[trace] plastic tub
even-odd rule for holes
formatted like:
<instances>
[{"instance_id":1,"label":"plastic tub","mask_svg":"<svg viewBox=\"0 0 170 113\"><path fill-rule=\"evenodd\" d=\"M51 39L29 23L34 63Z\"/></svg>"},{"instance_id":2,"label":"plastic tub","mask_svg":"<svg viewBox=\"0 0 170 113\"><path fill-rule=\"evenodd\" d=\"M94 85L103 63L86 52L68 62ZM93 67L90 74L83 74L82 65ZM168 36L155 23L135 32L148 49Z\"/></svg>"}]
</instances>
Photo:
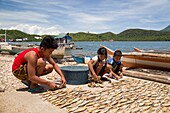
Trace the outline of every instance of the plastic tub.
<instances>
[{"instance_id":1,"label":"plastic tub","mask_svg":"<svg viewBox=\"0 0 170 113\"><path fill-rule=\"evenodd\" d=\"M86 84L88 82L88 78L89 68L86 66L63 66L60 68L64 75L67 82L67 84L71 84L75 85Z\"/></svg>"},{"instance_id":2,"label":"plastic tub","mask_svg":"<svg viewBox=\"0 0 170 113\"><path fill-rule=\"evenodd\" d=\"M90 56L85 56L84 61L85 64L89 64L87 63L93 58Z\"/></svg>"}]
</instances>

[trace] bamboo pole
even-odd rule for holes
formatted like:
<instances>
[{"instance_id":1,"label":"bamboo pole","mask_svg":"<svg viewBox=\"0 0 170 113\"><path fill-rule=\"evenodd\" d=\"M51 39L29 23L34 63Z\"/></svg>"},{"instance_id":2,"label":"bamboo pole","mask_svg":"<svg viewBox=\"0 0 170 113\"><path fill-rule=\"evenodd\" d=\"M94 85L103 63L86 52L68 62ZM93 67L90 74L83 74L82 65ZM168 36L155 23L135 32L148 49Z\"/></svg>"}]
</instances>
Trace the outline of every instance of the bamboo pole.
<instances>
[{"instance_id":1,"label":"bamboo pole","mask_svg":"<svg viewBox=\"0 0 170 113\"><path fill-rule=\"evenodd\" d=\"M170 77L166 76L156 75L145 73L132 71L128 70L124 70L123 73L123 75L131 77L139 78L142 79L149 80L162 83L169 84L170 84Z\"/></svg>"},{"instance_id":2,"label":"bamboo pole","mask_svg":"<svg viewBox=\"0 0 170 113\"><path fill-rule=\"evenodd\" d=\"M146 56L150 57L163 58L169 59L170 57L170 55L168 54L161 54L153 53L149 53L135 52L132 52L128 53L122 53L123 56Z\"/></svg>"}]
</instances>

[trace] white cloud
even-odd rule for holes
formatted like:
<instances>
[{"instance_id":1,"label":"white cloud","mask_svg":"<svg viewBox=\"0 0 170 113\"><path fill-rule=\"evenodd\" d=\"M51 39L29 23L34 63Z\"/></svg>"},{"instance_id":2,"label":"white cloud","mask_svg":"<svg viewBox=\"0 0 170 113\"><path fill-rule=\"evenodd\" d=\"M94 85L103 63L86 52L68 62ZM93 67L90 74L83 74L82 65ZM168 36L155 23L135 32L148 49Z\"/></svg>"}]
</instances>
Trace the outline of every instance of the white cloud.
<instances>
[{"instance_id":1,"label":"white cloud","mask_svg":"<svg viewBox=\"0 0 170 113\"><path fill-rule=\"evenodd\" d=\"M58 0L49 0L45 2L40 0L31 1L23 0L10 0L14 2L4 4L5 8L0 8L0 14L1 16L0 21L1 27L7 28L11 28L12 25L14 28L21 29L21 28L25 31L31 33L37 33L44 34L45 31L50 32L53 34L60 31L69 32L77 32L81 31L86 32L88 31L93 32L105 32L109 31L114 32L120 32L130 27L135 28L133 27L146 28L153 28L157 29L162 27L168 25L170 21L170 0L158 0L154 1L150 0L141 0L143 1L135 0L129 0L125 1L119 0L100 0L94 1L96 0L90 2L85 0L77 1L79 0L66 0L62 1ZM10 6L15 7L14 11ZM22 27L20 28L16 26Z\"/></svg>"},{"instance_id":2,"label":"white cloud","mask_svg":"<svg viewBox=\"0 0 170 113\"><path fill-rule=\"evenodd\" d=\"M56 35L60 33L62 33L55 27L51 27L45 28L47 27L41 27L37 25L33 25L23 24L19 24L19 25L8 28L11 29L15 29L20 30L27 33L32 34L44 35L45 34L52 35Z\"/></svg>"},{"instance_id":3,"label":"white cloud","mask_svg":"<svg viewBox=\"0 0 170 113\"><path fill-rule=\"evenodd\" d=\"M76 13L78 14L73 14L74 18L75 16L76 21L88 24L94 23L98 23L107 21L111 21L110 20L109 18L96 15L89 14L85 13L87 14L83 13Z\"/></svg>"},{"instance_id":4,"label":"white cloud","mask_svg":"<svg viewBox=\"0 0 170 113\"><path fill-rule=\"evenodd\" d=\"M2 11L4 12L0 12L1 17L0 20L3 21L13 21L24 22L28 22L32 21L30 22L35 22L48 23L47 17L49 16L45 14L36 13L38 12L24 11L15 12L13 11Z\"/></svg>"}]
</instances>

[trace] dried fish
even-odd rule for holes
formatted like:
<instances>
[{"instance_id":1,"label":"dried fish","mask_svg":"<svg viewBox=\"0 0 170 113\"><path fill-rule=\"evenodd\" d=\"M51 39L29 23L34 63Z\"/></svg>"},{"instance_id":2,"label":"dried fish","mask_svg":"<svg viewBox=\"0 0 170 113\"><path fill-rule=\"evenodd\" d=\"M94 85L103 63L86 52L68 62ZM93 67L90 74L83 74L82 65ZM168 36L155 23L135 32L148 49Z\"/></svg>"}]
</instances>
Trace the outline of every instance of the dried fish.
<instances>
[{"instance_id":1,"label":"dried fish","mask_svg":"<svg viewBox=\"0 0 170 113\"><path fill-rule=\"evenodd\" d=\"M116 112L120 109L118 108L113 108L115 109L110 109L109 113L118 113Z\"/></svg>"},{"instance_id":2,"label":"dried fish","mask_svg":"<svg viewBox=\"0 0 170 113\"><path fill-rule=\"evenodd\" d=\"M169 89L170 87L165 85L154 82L139 80L129 78L127 79L121 80L118 82L114 82L113 81L112 86L107 86L102 89L95 91L85 90L81 89L83 88L77 87L73 89L62 89L54 91L49 91L42 94L40 95L46 100L53 104L57 106L60 106L60 108L64 108L68 109L68 112L80 112L99 113L97 112L106 113L113 113L122 112L126 113L149 112L169 112L170 102L170 91ZM96 87L101 84L98 83L92 82L90 83Z\"/></svg>"},{"instance_id":3,"label":"dried fish","mask_svg":"<svg viewBox=\"0 0 170 113\"><path fill-rule=\"evenodd\" d=\"M138 113L139 109L140 110L139 106L138 108L134 108L133 111L133 113Z\"/></svg>"},{"instance_id":4,"label":"dried fish","mask_svg":"<svg viewBox=\"0 0 170 113\"><path fill-rule=\"evenodd\" d=\"M74 101L69 101L68 103L68 101L59 108L62 108L66 107L76 102L78 101L76 100L72 100Z\"/></svg>"},{"instance_id":5,"label":"dried fish","mask_svg":"<svg viewBox=\"0 0 170 113\"><path fill-rule=\"evenodd\" d=\"M90 100L96 98L96 95L91 95L87 97L86 96L86 100Z\"/></svg>"},{"instance_id":6,"label":"dried fish","mask_svg":"<svg viewBox=\"0 0 170 113\"><path fill-rule=\"evenodd\" d=\"M61 101L57 103L58 102L53 103L55 104L53 105L60 106L66 103L66 101Z\"/></svg>"},{"instance_id":7,"label":"dried fish","mask_svg":"<svg viewBox=\"0 0 170 113\"><path fill-rule=\"evenodd\" d=\"M123 103L127 101L127 99L122 99L119 101L119 103Z\"/></svg>"},{"instance_id":8,"label":"dried fish","mask_svg":"<svg viewBox=\"0 0 170 113\"><path fill-rule=\"evenodd\" d=\"M106 105L101 105L97 108L102 109L103 109L107 107Z\"/></svg>"},{"instance_id":9,"label":"dried fish","mask_svg":"<svg viewBox=\"0 0 170 113\"><path fill-rule=\"evenodd\" d=\"M98 101L102 98L99 96L97 97L93 100Z\"/></svg>"},{"instance_id":10,"label":"dried fish","mask_svg":"<svg viewBox=\"0 0 170 113\"><path fill-rule=\"evenodd\" d=\"M77 105L76 107L74 107L68 110L69 113L74 111L78 109Z\"/></svg>"},{"instance_id":11,"label":"dried fish","mask_svg":"<svg viewBox=\"0 0 170 113\"><path fill-rule=\"evenodd\" d=\"M146 105L144 104L146 103L143 102L139 103L139 105L140 107Z\"/></svg>"},{"instance_id":12,"label":"dried fish","mask_svg":"<svg viewBox=\"0 0 170 113\"><path fill-rule=\"evenodd\" d=\"M163 103L162 106L165 107L170 107L170 102L166 103Z\"/></svg>"},{"instance_id":13,"label":"dried fish","mask_svg":"<svg viewBox=\"0 0 170 113\"><path fill-rule=\"evenodd\" d=\"M88 103L93 102L91 101L87 100L89 101L82 101L84 102L78 105L79 107L84 106Z\"/></svg>"},{"instance_id":14,"label":"dried fish","mask_svg":"<svg viewBox=\"0 0 170 113\"><path fill-rule=\"evenodd\" d=\"M101 104L99 103L95 103L97 104L92 105L97 108L101 106Z\"/></svg>"},{"instance_id":15,"label":"dried fish","mask_svg":"<svg viewBox=\"0 0 170 113\"><path fill-rule=\"evenodd\" d=\"M76 113L77 113L85 111L87 108L85 107L80 107L73 112Z\"/></svg>"},{"instance_id":16,"label":"dried fish","mask_svg":"<svg viewBox=\"0 0 170 113\"><path fill-rule=\"evenodd\" d=\"M119 101L115 101L111 103L111 106L113 106L119 103L117 102Z\"/></svg>"},{"instance_id":17,"label":"dried fish","mask_svg":"<svg viewBox=\"0 0 170 113\"><path fill-rule=\"evenodd\" d=\"M127 111L126 109L124 113L132 113L132 112L129 108Z\"/></svg>"},{"instance_id":18,"label":"dried fish","mask_svg":"<svg viewBox=\"0 0 170 113\"><path fill-rule=\"evenodd\" d=\"M89 108L87 109L88 113L90 113L96 109L95 107L91 107L93 108Z\"/></svg>"},{"instance_id":19,"label":"dried fish","mask_svg":"<svg viewBox=\"0 0 170 113\"><path fill-rule=\"evenodd\" d=\"M142 106L142 111L145 111L151 108L150 106L144 106L143 108Z\"/></svg>"},{"instance_id":20,"label":"dried fish","mask_svg":"<svg viewBox=\"0 0 170 113\"><path fill-rule=\"evenodd\" d=\"M167 107L163 107L162 110L163 112L167 112L168 110L168 108Z\"/></svg>"},{"instance_id":21,"label":"dried fish","mask_svg":"<svg viewBox=\"0 0 170 113\"><path fill-rule=\"evenodd\" d=\"M130 107L132 109L136 107L136 104L134 103L132 103Z\"/></svg>"},{"instance_id":22,"label":"dried fish","mask_svg":"<svg viewBox=\"0 0 170 113\"><path fill-rule=\"evenodd\" d=\"M96 109L91 112L93 113L99 113L101 111L97 109Z\"/></svg>"}]
</instances>

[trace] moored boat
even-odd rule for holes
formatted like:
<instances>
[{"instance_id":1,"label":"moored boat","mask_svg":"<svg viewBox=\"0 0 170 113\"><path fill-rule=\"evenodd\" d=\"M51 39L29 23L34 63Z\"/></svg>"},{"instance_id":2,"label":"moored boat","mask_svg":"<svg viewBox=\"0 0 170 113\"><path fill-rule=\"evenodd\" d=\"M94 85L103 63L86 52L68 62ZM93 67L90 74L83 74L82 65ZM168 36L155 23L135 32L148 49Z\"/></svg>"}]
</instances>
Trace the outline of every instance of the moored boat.
<instances>
[{"instance_id":1,"label":"moored boat","mask_svg":"<svg viewBox=\"0 0 170 113\"><path fill-rule=\"evenodd\" d=\"M26 49L30 48L32 47L25 47L12 45L0 45L0 52L7 52L12 55L14 55Z\"/></svg>"},{"instance_id":2,"label":"moored boat","mask_svg":"<svg viewBox=\"0 0 170 113\"><path fill-rule=\"evenodd\" d=\"M122 61L125 67L136 68L143 68L154 69L165 70L169 71L170 69L170 54L162 54L164 53L160 54L156 53L138 52L131 52L127 53L123 53ZM107 49L108 54L113 56L114 52L114 51L109 48L105 46L101 46Z\"/></svg>"},{"instance_id":3,"label":"moored boat","mask_svg":"<svg viewBox=\"0 0 170 113\"><path fill-rule=\"evenodd\" d=\"M55 59L63 59L64 58L65 50L65 46L59 46L58 48L53 51L51 57Z\"/></svg>"}]
</instances>

